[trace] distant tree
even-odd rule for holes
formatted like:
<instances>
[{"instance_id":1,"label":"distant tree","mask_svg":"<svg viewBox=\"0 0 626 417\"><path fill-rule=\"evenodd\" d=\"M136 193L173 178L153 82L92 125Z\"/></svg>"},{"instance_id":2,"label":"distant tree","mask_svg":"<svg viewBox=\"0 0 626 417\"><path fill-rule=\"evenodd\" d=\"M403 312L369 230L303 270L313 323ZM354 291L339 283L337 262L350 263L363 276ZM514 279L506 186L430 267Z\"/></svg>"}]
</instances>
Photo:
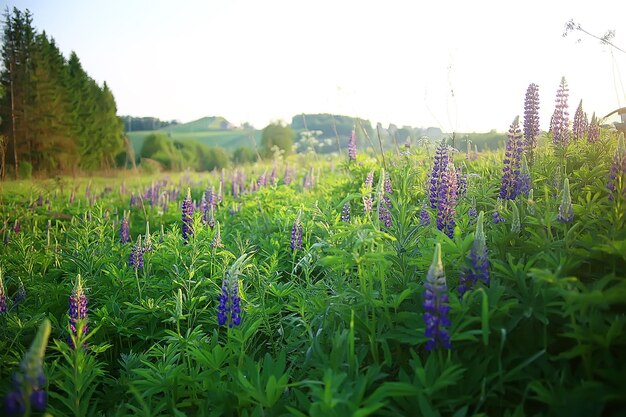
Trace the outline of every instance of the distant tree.
<instances>
[{"instance_id":1,"label":"distant tree","mask_svg":"<svg viewBox=\"0 0 626 417\"><path fill-rule=\"evenodd\" d=\"M154 154L158 152L162 152L166 154L172 154L172 146L171 142L167 138L167 137L161 134L151 134L146 136L143 142L142 147L140 151L140 156L144 158L152 158Z\"/></svg>"},{"instance_id":2,"label":"distant tree","mask_svg":"<svg viewBox=\"0 0 626 417\"><path fill-rule=\"evenodd\" d=\"M290 154L292 149L295 136L295 134L292 128L283 124L282 122L276 122L270 124L263 129L262 134L261 142L263 149L263 155L267 157L273 155L272 148L275 146L284 151L286 155Z\"/></svg>"},{"instance_id":3,"label":"distant tree","mask_svg":"<svg viewBox=\"0 0 626 417\"><path fill-rule=\"evenodd\" d=\"M257 156L255 152L252 148L243 146L236 149L233 153L232 160L234 164L244 164L254 162L257 160Z\"/></svg>"}]
</instances>

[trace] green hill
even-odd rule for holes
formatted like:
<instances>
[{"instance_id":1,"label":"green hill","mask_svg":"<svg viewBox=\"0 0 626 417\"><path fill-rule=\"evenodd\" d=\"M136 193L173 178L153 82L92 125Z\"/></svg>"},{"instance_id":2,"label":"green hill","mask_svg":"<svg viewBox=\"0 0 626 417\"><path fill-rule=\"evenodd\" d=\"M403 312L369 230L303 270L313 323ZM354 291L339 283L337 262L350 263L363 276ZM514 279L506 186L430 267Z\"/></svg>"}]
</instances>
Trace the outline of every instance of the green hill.
<instances>
[{"instance_id":1,"label":"green hill","mask_svg":"<svg viewBox=\"0 0 626 417\"><path fill-rule=\"evenodd\" d=\"M145 137L151 134L165 135L173 141L187 141L192 140L208 146L219 146L230 152L238 148L244 146L255 149L255 142L260 144L261 134L261 130L249 129L233 128L233 125L224 118L219 116L213 116L209 117L204 117L188 123L167 126L156 130L135 131L126 133L136 153L140 152Z\"/></svg>"}]
</instances>

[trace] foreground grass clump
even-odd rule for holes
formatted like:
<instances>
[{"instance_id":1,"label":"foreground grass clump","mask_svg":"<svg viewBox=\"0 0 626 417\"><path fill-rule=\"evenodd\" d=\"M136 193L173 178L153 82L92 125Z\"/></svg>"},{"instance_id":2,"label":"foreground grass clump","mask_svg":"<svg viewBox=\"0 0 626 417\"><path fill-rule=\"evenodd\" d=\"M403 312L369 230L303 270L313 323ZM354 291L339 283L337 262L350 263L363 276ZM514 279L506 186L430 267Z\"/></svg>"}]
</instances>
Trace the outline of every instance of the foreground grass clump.
<instances>
[{"instance_id":1,"label":"foreground grass clump","mask_svg":"<svg viewBox=\"0 0 626 417\"><path fill-rule=\"evenodd\" d=\"M160 416L365 416L370 415L483 416L618 416L626 406L626 290L625 169L615 133L604 131L594 144L579 140L558 148L547 135L534 144L531 165L519 152L521 133L515 120L506 152L461 155L444 145L410 150L378 159L359 154L330 164L311 158L210 174L126 180L36 182L5 185L0 213L3 222L0 261L0 392L4 398L14 392L12 379L40 324L50 320L51 331L37 392L48 392L47 411L53 415Z\"/></svg>"}]
</instances>

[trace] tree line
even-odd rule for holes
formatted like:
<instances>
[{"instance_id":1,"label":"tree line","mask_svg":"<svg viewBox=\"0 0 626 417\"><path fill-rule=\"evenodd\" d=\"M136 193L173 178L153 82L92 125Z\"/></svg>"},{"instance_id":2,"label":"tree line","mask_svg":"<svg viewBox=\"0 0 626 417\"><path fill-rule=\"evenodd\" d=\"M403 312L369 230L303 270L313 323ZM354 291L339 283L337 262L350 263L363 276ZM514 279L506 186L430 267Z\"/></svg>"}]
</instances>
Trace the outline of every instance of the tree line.
<instances>
[{"instance_id":1,"label":"tree line","mask_svg":"<svg viewBox=\"0 0 626 417\"><path fill-rule=\"evenodd\" d=\"M116 156L125 151L123 122L118 118L115 100L105 81L101 86L87 74L74 51L66 60L52 37L43 32L39 33L33 26L33 18L30 12L13 8L11 13L7 7L3 16L3 34L1 51L2 69L0 73L0 124L0 156L1 162L0 175L4 179L5 175L26 176L33 170L53 174L70 171L108 169L114 167Z\"/></svg>"}]
</instances>

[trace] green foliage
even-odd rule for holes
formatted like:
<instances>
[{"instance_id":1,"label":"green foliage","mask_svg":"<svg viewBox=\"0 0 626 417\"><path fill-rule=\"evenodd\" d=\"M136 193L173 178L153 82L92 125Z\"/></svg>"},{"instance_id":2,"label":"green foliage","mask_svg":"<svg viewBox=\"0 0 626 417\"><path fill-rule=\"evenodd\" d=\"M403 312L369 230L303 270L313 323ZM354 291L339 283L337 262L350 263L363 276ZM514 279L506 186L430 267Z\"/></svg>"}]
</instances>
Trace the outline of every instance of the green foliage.
<instances>
[{"instance_id":1,"label":"green foliage","mask_svg":"<svg viewBox=\"0 0 626 417\"><path fill-rule=\"evenodd\" d=\"M624 407L626 360L626 237L621 200L610 200L606 184L615 144L613 134L604 132L600 145L570 144L563 160L546 141L540 142L531 171L533 193L508 202L497 202L504 152L481 152L467 160L462 152L451 155L467 174L467 193L458 197L453 238L420 221L434 149L415 146L400 155L385 155L387 167L375 159L317 161L305 155L237 167L237 175L226 169L222 187L220 171L117 179L95 177L90 185L80 181L24 182L7 186L0 217L7 220L1 236L8 239L0 256L8 303L7 313L0 316L0 364L0 394L10 391L10 371L16 368L43 316L50 317L55 348L45 357L51 411L54 415L343 416L620 416ZM425 350L424 280L439 242L447 281L452 350ZM69 277L79 273L85 278L89 307L88 348L68 349L66 338ZM468 212L472 205L485 213L484 231L490 265L490 283L479 282L460 299L457 290L461 275L470 264L476 224ZM211 186L218 195L212 215L219 227L223 246L212 244L218 231L197 210L193 217L194 235L182 241L180 202L188 188L197 202ZM225 280L237 278L242 324L231 327L218 325L217 309ZM172 163L200 164L210 154L186 141L166 142L150 156L162 155ZM560 191L567 177L575 216L571 224L557 221ZM127 266L133 244L151 238L142 269ZM302 251L290 249L291 232L297 217L303 226ZM126 210L133 242L119 243L119 221ZM11 301L22 280L28 297L18 305ZM391 210L391 225L387 228L377 212L385 204ZM235 198L232 178L247 178ZM289 185L279 178L288 166L293 177ZM351 208L350 222L340 219L345 203ZM506 221L497 224L490 221L496 208ZM275 170L278 178L263 185L262 177ZM373 211L365 212L364 196L373 198ZM385 175L391 178L392 194L384 194ZM8 232L17 217L21 222L21 232ZM372 188L362 185L370 170L374 177ZM51 206L36 204L40 190ZM130 191L142 198L130 208ZM69 203L68 190L75 191L76 201ZM519 219L519 227L512 228L514 216Z\"/></svg>"},{"instance_id":2,"label":"green foliage","mask_svg":"<svg viewBox=\"0 0 626 417\"><path fill-rule=\"evenodd\" d=\"M23 161L19 166L19 178L22 179L30 179L32 175L32 166L29 162Z\"/></svg>"},{"instance_id":3,"label":"green foliage","mask_svg":"<svg viewBox=\"0 0 626 417\"><path fill-rule=\"evenodd\" d=\"M238 164L245 164L255 162L257 159L257 154L252 148L248 147L240 147L235 149L233 153L232 158L233 163Z\"/></svg>"},{"instance_id":4,"label":"green foliage","mask_svg":"<svg viewBox=\"0 0 626 417\"><path fill-rule=\"evenodd\" d=\"M272 123L265 127L262 132L261 143L264 157L268 157L273 156L274 152L273 148L276 147L279 149L284 151L285 155L289 155L291 152L295 136L295 134L292 128L281 123L280 121L276 123Z\"/></svg>"}]
</instances>

